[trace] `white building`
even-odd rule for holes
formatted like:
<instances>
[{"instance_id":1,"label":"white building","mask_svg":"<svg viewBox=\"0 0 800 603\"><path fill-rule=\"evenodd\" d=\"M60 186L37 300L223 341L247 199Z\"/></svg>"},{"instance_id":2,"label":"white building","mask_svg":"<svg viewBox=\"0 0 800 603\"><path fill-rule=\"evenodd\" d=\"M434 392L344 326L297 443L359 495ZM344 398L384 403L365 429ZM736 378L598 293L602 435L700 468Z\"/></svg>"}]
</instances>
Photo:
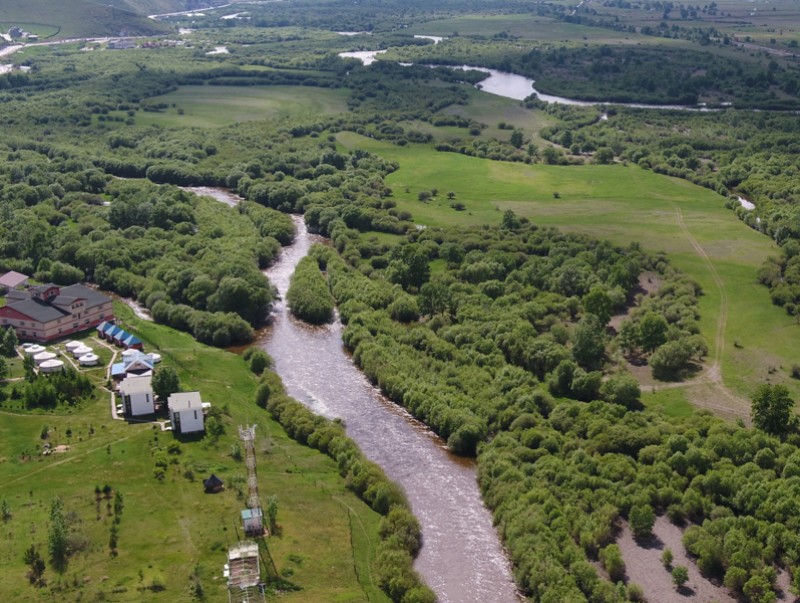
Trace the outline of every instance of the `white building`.
<instances>
[{"instance_id":1,"label":"white building","mask_svg":"<svg viewBox=\"0 0 800 603\"><path fill-rule=\"evenodd\" d=\"M204 431L204 417L203 413L204 407L199 391L191 392L175 393L169 396L168 401L169 415L173 431L177 433L191 433Z\"/></svg>"},{"instance_id":2,"label":"white building","mask_svg":"<svg viewBox=\"0 0 800 603\"><path fill-rule=\"evenodd\" d=\"M127 416L136 416L150 414L154 413L154 395L151 384L152 376L130 376L123 380L119 386L119 390L122 396L124 412Z\"/></svg>"}]
</instances>

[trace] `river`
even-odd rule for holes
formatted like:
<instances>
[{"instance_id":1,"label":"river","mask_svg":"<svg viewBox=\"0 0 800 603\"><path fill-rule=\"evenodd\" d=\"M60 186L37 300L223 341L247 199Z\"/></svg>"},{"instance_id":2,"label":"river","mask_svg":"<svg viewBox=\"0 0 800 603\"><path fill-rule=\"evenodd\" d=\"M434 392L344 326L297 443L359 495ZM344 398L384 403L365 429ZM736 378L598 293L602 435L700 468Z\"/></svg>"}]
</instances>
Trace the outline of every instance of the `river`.
<instances>
[{"instance_id":1,"label":"river","mask_svg":"<svg viewBox=\"0 0 800 603\"><path fill-rule=\"evenodd\" d=\"M414 567L438 596L440 603L515 603L522 600L513 582L509 563L479 492L474 461L448 453L444 442L400 407L386 399L366 378L354 364L342 343L340 321L321 327L312 327L293 318L285 304L279 301L275 306L272 324L259 342L275 360L275 367L290 395L325 417L342 419L350 436L370 459L380 465L391 479L403 487L422 528L423 546ZM265 272L284 299L294 267L307 253L313 242L324 240L308 233L301 217L295 217L297 236L294 244L283 249L279 262Z\"/></svg>"},{"instance_id":2,"label":"river","mask_svg":"<svg viewBox=\"0 0 800 603\"><path fill-rule=\"evenodd\" d=\"M672 110L695 111L705 112L718 110L714 108L709 108L702 105L679 105L630 103L607 101L586 101L545 94L536 90L534 86L535 80L516 74L483 67L464 65L455 66L451 65L426 65L430 67L447 67L467 71L477 71L487 74L486 78L475 84L476 88L488 93L516 100L523 100L535 93L538 99L548 103L583 106L613 105L634 108ZM386 50L346 52L337 54L343 58L357 58L366 66L370 65L377 60L377 55L386 53ZM399 63L405 66L410 66L414 63ZM432 38L430 36L414 36Z\"/></svg>"}]
</instances>

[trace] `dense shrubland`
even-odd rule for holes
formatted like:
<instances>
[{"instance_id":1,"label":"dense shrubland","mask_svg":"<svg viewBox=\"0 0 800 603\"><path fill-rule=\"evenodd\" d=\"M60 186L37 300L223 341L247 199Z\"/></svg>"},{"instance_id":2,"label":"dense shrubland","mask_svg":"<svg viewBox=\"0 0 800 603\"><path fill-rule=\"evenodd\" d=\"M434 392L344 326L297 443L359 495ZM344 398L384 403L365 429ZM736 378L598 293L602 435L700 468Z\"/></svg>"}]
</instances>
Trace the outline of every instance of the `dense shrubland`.
<instances>
[{"instance_id":1,"label":"dense shrubland","mask_svg":"<svg viewBox=\"0 0 800 603\"><path fill-rule=\"evenodd\" d=\"M407 242L364 262L341 222L332 232L334 243L346 258L361 263L359 271L349 266L329 248L316 248L312 253L328 272L331 289L347 327L343 337L362 369L386 394L426 422L457 452L471 455L486 436L506 427L519 413L537 409L545 413L552 403L551 394L586 400L604 399L635 407L638 403L638 387L623 372L604 383L601 370L613 367L612 354L619 344L606 326L612 312L623 310L638 284L639 273L644 269L661 270L666 280L663 294L636 309L659 317L666 325L662 338L647 351L673 357L670 347L695 344L696 296L672 295L677 291L696 291L660 261L645 255L635 245L623 251L608 244L523 223L508 212L502 228L482 228L463 231L427 230L410 232ZM429 262L436 259L446 262L446 270L431 278ZM698 350L692 357L673 360L682 369L703 352Z\"/></svg>"},{"instance_id":2,"label":"dense shrubland","mask_svg":"<svg viewBox=\"0 0 800 603\"><path fill-rule=\"evenodd\" d=\"M646 256L636 245L622 251L607 244L532 226L507 213L502 228L414 231L405 243L368 258L386 257L379 267L353 252L358 240L340 225L333 227L334 243L359 269L350 266L329 247L317 247L312 255L326 271L345 326L344 339L363 371L389 396L429 424L457 453L478 455L480 485L514 561L516 579L533 602L638 600L636 584L621 589L613 583L625 579L624 563L614 542L626 518L641 539L648 539L654 517L663 514L685 530L684 544L705 577L719 580L750 603L772 600L778 568L787 569L794 581L800 557L800 541L793 527L800 515L789 501L795 496L794 469L800 439L791 427L779 437L700 414L687 422L640 410L638 382L614 366L615 349L665 364L656 371L670 377L679 376L705 353L705 345L697 334L697 287L671 269L662 258ZM637 303L617 335L603 328L612 313L632 302L643 269L664 279L653 294L636 296ZM445 270L432 276L419 259L445 261ZM601 563L612 582L600 576L594 562Z\"/></svg>"}]
</instances>

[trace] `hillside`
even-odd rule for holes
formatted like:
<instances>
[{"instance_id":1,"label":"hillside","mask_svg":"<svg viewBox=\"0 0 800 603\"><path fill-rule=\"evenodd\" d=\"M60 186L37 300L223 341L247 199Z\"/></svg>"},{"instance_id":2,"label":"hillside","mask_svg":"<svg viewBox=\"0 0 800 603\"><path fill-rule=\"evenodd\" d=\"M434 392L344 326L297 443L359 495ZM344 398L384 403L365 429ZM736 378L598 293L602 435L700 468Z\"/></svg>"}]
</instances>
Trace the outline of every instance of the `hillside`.
<instances>
[{"instance_id":1,"label":"hillside","mask_svg":"<svg viewBox=\"0 0 800 603\"><path fill-rule=\"evenodd\" d=\"M55 3L44 0L8 0L0 5L0 29L6 33L11 26L18 26L45 39L102 36L139 35L163 34L167 30L164 26L122 7L101 5L87 0L71 0ZM169 7L176 3L165 2L143 3Z\"/></svg>"}]
</instances>

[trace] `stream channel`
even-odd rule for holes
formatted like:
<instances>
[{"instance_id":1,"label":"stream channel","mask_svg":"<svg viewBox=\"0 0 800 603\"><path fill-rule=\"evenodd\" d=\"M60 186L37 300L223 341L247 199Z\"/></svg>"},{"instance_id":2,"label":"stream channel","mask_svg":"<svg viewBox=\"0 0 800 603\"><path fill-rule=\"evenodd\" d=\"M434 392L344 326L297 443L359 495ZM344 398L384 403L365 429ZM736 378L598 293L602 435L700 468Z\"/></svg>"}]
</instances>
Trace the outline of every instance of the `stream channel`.
<instances>
[{"instance_id":1,"label":"stream channel","mask_svg":"<svg viewBox=\"0 0 800 603\"><path fill-rule=\"evenodd\" d=\"M509 563L479 492L474 461L450 454L442 440L400 407L382 396L353 363L342 342L342 326L338 319L331 325L312 327L292 317L284 301L275 303L271 325L258 341L275 360L275 368L290 395L324 417L343 419L348 434L371 460L381 466L389 477L403 487L422 528L423 546L414 567L438 596L440 603L515 603L522 600L513 582ZM302 218L295 215L296 238L292 245L284 248L278 262L265 272L284 300L293 270L314 243L325 239L308 233Z\"/></svg>"}]
</instances>

